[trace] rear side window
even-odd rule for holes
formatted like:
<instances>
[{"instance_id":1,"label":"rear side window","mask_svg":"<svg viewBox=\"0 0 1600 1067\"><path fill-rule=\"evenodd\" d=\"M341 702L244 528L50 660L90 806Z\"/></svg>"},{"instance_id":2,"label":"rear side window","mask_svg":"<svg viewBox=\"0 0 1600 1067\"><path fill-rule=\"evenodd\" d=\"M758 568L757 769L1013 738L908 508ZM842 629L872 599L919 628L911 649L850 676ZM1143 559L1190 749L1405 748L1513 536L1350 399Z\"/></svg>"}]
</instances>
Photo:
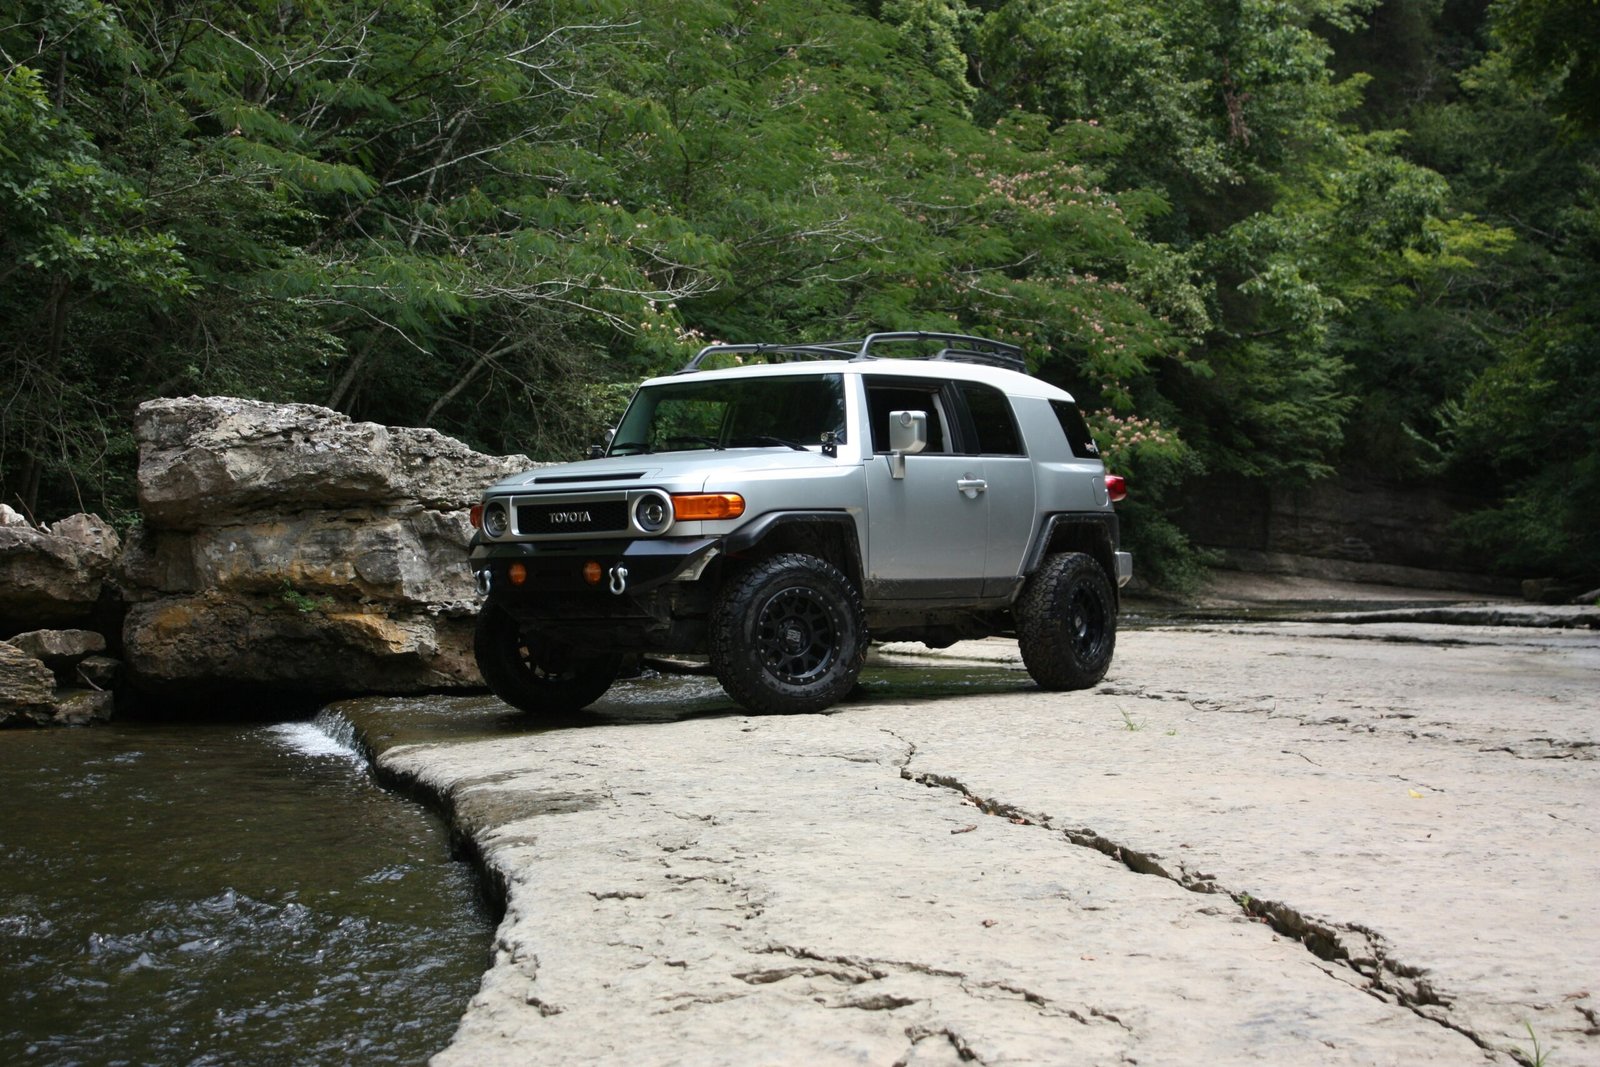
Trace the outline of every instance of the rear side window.
<instances>
[{"instance_id":1,"label":"rear side window","mask_svg":"<svg viewBox=\"0 0 1600 1067\"><path fill-rule=\"evenodd\" d=\"M1051 400L1050 404L1064 432L1074 455L1080 458L1091 459L1101 459L1100 450L1090 434L1088 427L1076 405L1069 401Z\"/></svg>"},{"instance_id":2,"label":"rear side window","mask_svg":"<svg viewBox=\"0 0 1600 1067\"><path fill-rule=\"evenodd\" d=\"M958 386L966 403L977 438L977 453L988 455L1024 455L1024 451L1009 400L999 389L979 383L963 382Z\"/></svg>"}]
</instances>

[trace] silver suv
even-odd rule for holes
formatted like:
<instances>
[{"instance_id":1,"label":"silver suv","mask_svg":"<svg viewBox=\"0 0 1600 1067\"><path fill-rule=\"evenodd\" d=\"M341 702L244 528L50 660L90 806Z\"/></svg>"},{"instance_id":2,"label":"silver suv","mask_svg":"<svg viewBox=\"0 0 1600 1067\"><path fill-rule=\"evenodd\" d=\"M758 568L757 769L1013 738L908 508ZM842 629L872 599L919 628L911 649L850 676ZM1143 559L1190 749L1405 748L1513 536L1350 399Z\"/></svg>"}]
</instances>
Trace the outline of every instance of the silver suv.
<instances>
[{"instance_id":1,"label":"silver suv","mask_svg":"<svg viewBox=\"0 0 1600 1067\"><path fill-rule=\"evenodd\" d=\"M579 710L603 695L630 657L653 653L703 653L731 697L759 712L808 712L828 708L852 691L871 641L918 641L939 648L964 638L1014 633L1029 673L1046 690L1087 688L1104 677L1114 650L1119 589L1132 574L1111 502L1122 495L1122 479L1108 474L1070 394L1027 375L1020 348L954 333L881 333L839 344L710 345L676 374L643 382L616 427L585 461L534 469L491 485L475 513L470 563L486 599L477 623L475 653L483 678L501 699L532 713Z\"/></svg>"}]
</instances>

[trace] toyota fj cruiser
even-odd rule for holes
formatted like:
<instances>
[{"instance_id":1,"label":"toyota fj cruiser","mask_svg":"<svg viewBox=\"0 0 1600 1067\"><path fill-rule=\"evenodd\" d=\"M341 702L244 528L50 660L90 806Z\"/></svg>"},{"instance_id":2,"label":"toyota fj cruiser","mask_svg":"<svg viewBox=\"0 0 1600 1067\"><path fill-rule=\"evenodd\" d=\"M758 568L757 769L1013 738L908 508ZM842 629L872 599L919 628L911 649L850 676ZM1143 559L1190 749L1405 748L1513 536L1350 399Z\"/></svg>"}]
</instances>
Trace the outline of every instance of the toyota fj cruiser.
<instances>
[{"instance_id":1,"label":"toyota fj cruiser","mask_svg":"<svg viewBox=\"0 0 1600 1067\"><path fill-rule=\"evenodd\" d=\"M836 343L712 345L676 373L642 383L618 424L584 461L532 470L490 485L475 513L470 563L486 599L477 623L474 652L484 680L501 699L528 712L560 713L585 707L607 691L627 658L650 653L703 653L733 699L756 712L809 712L830 707L854 687L870 641L918 641L939 648L964 638L1014 633L1028 672L1046 690L1087 688L1103 678L1114 651L1119 589L1132 574L1111 502L1122 496L1122 479L1108 474L1070 394L1027 375L1019 347L952 333L876 333L862 340Z\"/></svg>"}]
</instances>

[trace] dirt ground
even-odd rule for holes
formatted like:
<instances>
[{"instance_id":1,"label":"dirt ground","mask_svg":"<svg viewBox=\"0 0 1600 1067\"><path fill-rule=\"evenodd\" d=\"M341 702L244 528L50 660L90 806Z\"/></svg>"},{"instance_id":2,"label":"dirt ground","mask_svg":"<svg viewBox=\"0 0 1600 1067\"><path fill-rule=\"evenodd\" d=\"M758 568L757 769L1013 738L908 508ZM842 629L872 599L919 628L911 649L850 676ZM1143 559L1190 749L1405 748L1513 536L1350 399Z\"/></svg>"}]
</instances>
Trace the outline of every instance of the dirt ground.
<instances>
[{"instance_id":1,"label":"dirt ground","mask_svg":"<svg viewBox=\"0 0 1600 1067\"><path fill-rule=\"evenodd\" d=\"M1456 626L1410 622L1194 621L1124 629L1108 679L1086 693L1042 693L1015 665L1015 645L987 641L932 658L909 649L876 660L857 699L821 716L752 716L732 705L709 678L649 678L618 686L589 717L541 730L490 699L387 700L346 706L382 771L437 796L506 893L506 913L482 988L438 1063L731 1064L1493 1063L1600 1064L1600 762L1600 631L1584 627ZM1379 605L1432 598L1293 581L1211 593L1268 609L1289 601Z\"/></svg>"}]
</instances>

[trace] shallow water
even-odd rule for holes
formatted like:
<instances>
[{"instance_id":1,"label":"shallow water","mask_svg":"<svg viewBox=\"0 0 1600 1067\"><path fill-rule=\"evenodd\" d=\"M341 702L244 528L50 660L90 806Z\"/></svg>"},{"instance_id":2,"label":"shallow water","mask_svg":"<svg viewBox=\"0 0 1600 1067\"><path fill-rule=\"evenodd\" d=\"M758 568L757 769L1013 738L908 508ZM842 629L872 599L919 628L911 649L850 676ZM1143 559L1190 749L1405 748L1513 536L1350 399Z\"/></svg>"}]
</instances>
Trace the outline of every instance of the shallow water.
<instances>
[{"instance_id":1,"label":"shallow water","mask_svg":"<svg viewBox=\"0 0 1600 1067\"><path fill-rule=\"evenodd\" d=\"M355 751L319 724L233 725L182 724L0 731L0 1062L202 1064L418 1063L447 1043L486 963L491 929L470 868L450 857L447 830L434 814L375 785Z\"/></svg>"}]
</instances>

